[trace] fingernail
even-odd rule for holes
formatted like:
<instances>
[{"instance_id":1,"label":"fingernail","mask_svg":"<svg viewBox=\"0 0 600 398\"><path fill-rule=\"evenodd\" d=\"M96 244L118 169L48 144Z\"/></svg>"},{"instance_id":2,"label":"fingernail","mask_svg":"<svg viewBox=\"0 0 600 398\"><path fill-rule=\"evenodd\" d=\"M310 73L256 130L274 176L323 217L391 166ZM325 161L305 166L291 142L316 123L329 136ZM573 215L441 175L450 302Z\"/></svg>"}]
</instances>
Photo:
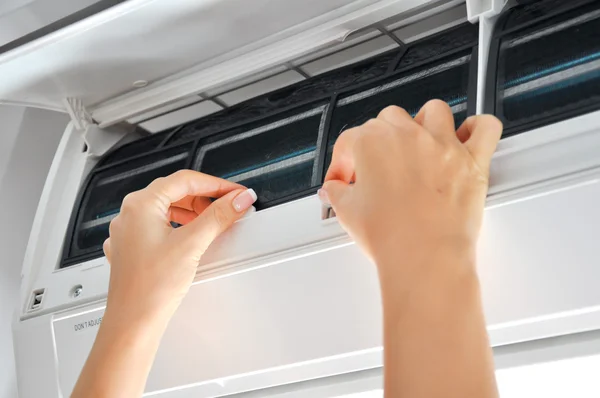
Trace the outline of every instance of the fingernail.
<instances>
[{"instance_id":1,"label":"fingernail","mask_svg":"<svg viewBox=\"0 0 600 398\"><path fill-rule=\"evenodd\" d=\"M237 212L243 212L247 210L255 203L257 199L257 195L253 189L248 189L241 193L233 200L233 204L234 208Z\"/></svg>"},{"instance_id":2,"label":"fingernail","mask_svg":"<svg viewBox=\"0 0 600 398\"><path fill-rule=\"evenodd\" d=\"M319 197L323 204L330 205L331 205L327 192L323 189L319 189L317 193Z\"/></svg>"},{"instance_id":3,"label":"fingernail","mask_svg":"<svg viewBox=\"0 0 600 398\"><path fill-rule=\"evenodd\" d=\"M253 206L251 206L242 217L242 219L243 219L247 218L251 216L256 212L256 208Z\"/></svg>"}]
</instances>

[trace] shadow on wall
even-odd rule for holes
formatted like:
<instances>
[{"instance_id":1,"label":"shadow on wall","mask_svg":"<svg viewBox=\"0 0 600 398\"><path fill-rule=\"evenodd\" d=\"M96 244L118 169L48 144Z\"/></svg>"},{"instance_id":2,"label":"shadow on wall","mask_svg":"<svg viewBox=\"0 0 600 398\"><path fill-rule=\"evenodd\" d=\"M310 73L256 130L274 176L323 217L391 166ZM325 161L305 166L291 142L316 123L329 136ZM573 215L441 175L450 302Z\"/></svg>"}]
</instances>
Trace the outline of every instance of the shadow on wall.
<instances>
[{"instance_id":1,"label":"shadow on wall","mask_svg":"<svg viewBox=\"0 0 600 398\"><path fill-rule=\"evenodd\" d=\"M18 396L11 327L13 315L19 300L20 274L23 260L31 228L41 193L58 144L69 120L67 115L49 111L0 105L0 223L3 227L0 232L0 398L14 398Z\"/></svg>"}]
</instances>

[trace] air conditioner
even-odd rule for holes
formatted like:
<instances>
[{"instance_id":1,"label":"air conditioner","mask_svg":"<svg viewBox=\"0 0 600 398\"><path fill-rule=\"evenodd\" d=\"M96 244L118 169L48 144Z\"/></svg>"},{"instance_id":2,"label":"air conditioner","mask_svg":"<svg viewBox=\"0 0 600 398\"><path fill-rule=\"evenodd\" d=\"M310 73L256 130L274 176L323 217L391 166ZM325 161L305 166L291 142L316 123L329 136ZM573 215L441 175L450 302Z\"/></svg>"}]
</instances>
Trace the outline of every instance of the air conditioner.
<instances>
[{"instance_id":1,"label":"air conditioner","mask_svg":"<svg viewBox=\"0 0 600 398\"><path fill-rule=\"evenodd\" d=\"M545 0L522 5L495 0L463 1L396 0L312 1L166 1L132 0L96 6L0 49L0 100L64 111L73 117L56 152L38 208L23 267L20 303L13 324L20 393L23 397L68 397L91 347L103 315L110 269L100 248L124 195L176 170L189 167L252 186L258 194L257 210L240 221L211 247L199 266L196 281L165 334L146 388L146 395L163 397L264 396L333 397L342 393L381 387L382 345L379 288L376 272L330 214L324 214L316 194L331 156L331 148L340 132L371 117L386 105L397 104L414 113L431 97L450 102L458 124L469 115L493 112L505 122L506 132L493 159L491 183L479 253L479 270L490 339L495 347L600 329L598 226L600 222L600 4L596 2Z\"/></svg>"}]
</instances>

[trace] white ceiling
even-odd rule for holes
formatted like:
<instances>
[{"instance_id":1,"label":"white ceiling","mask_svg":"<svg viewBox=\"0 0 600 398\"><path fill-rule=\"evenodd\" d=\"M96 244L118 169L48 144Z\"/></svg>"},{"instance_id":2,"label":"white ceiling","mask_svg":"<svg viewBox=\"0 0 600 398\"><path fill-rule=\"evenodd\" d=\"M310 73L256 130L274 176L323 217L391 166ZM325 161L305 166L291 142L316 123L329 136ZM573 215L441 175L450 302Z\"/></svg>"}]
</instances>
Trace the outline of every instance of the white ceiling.
<instances>
[{"instance_id":1,"label":"white ceiling","mask_svg":"<svg viewBox=\"0 0 600 398\"><path fill-rule=\"evenodd\" d=\"M0 46L12 41L82 9L96 2L98 0L0 0Z\"/></svg>"}]
</instances>

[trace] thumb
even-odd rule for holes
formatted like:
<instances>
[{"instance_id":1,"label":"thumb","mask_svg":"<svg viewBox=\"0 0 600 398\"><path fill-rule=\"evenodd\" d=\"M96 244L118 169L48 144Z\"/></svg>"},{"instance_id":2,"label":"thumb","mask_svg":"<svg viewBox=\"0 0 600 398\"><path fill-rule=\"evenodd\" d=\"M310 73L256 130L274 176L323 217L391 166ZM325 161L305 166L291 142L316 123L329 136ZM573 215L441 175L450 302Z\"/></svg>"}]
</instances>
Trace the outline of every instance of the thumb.
<instances>
[{"instance_id":1,"label":"thumb","mask_svg":"<svg viewBox=\"0 0 600 398\"><path fill-rule=\"evenodd\" d=\"M240 219L253 204L257 200L257 196L253 189L241 190L237 189L216 200L201 213L198 217L188 224L172 232L177 235L176 239L186 252L190 253L195 257L200 258L204 253L212 242L221 234L232 226L234 222Z\"/></svg>"},{"instance_id":2,"label":"thumb","mask_svg":"<svg viewBox=\"0 0 600 398\"><path fill-rule=\"evenodd\" d=\"M321 200L327 204L331 205L337 216L344 219L350 206L351 194L354 188L351 184L338 180L331 180L326 182L325 182L319 193Z\"/></svg>"}]
</instances>

